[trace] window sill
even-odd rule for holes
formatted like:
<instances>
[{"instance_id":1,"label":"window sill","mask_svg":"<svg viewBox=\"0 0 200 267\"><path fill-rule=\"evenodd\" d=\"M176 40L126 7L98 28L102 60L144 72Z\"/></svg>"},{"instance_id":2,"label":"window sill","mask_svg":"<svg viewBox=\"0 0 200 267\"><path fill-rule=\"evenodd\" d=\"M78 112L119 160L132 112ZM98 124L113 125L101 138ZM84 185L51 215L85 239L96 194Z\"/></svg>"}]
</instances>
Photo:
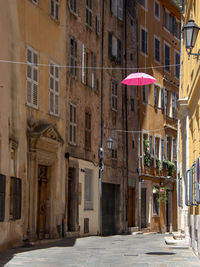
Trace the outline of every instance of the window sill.
<instances>
[{"instance_id":1,"label":"window sill","mask_svg":"<svg viewBox=\"0 0 200 267\"><path fill-rule=\"evenodd\" d=\"M51 15L50 14L50 18L58 25L60 25L60 20L58 20Z\"/></svg>"},{"instance_id":2,"label":"window sill","mask_svg":"<svg viewBox=\"0 0 200 267\"><path fill-rule=\"evenodd\" d=\"M87 29L91 32L92 32L92 25L90 26L89 24L85 23Z\"/></svg>"},{"instance_id":3,"label":"window sill","mask_svg":"<svg viewBox=\"0 0 200 267\"><path fill-rule=\"evenodd\" d=\"M48 113L51 117L52 116L56 118L60 119L60 114L58 114L58 115L50 112Z\"/></svg>"},{"instance_id":4,"label":"window sill","mask_svg":"<svg viewBox=\"0 0 200 267\"><path fill-rule=\"evenodd\" d=\"M70 7L69 5L69 10L72 15L77 19L78 17L78 13L77 13L70 8Z\"/></svg>"},{"instance_id":5,"label":"window sill","mask_svg":"<svg viewBox=\"0 0 200 267\"><path fill-rule=\"evenodd\" d=\"M30 108L32 108L38 111L39 109L39 107L34 106L28 103L25 104L25 105Z\"/></svg>"}]
</instances>

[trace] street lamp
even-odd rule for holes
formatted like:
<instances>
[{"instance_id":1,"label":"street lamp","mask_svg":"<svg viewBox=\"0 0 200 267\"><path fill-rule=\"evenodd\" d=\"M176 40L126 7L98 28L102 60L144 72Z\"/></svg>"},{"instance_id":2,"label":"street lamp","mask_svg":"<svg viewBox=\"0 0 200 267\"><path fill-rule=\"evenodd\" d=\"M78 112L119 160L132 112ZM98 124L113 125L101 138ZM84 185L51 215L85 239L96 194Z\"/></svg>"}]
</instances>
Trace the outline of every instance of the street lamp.
<instances>
[{"instance_id":1,"label":"street lamp","mask_svg":"<svg viewBox=\"0 0 200 267\"><path fill-rule=\"evenodd\" d=\"M190 19L187 24L183 27L184 37L186 50L188 55L190 56L191 55L199 56L200 54L200 53L192 53L192 49L194 48L196 41L198 33L200 29L196 24L195 24L193 19Z\"/></svg>"},{"instance_id":2,"label":"street lamp","mask_svg":"<svg viewBox=\"0 0 200 267\"><path fill-rule=\"evenodd\" d=\"M113 140L110 136L107 140L107 149L109 150L104 151L103 145L103 141L101 144L101 147L99 149L99 227L100 232L99 233L101 237L102 235L102 180L104 168L104 152L107 152L111 151L112 147Z\"/></svg>"}]
</instances>

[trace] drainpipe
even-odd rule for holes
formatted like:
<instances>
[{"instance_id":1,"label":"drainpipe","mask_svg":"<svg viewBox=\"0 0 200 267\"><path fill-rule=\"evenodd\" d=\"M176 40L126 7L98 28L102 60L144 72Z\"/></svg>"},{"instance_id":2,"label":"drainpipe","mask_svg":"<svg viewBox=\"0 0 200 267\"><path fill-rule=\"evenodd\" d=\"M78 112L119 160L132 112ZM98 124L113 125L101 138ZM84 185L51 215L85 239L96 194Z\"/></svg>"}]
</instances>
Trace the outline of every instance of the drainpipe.
<instances>
[{"instance_id":1,"label":"drainpipe","mask_svg":"<svg viewBox=\"0 0 200 267\"><path fill-rule=\"evenodd\" d=\"M141 161L140 152L141 154L140 147L140 97L139 88L137 85L138 98L139 96L138 105L138 160L139 158L138 165L139 180L138 187L139 197L138 206L138 229L140 232L141 228ZM137 67L139 70L139 46L138 42L139 38L138 33L138 0L136 0L136 32L137 50Z\"/></svg>"},{"instance_id":2,"label":"drainpipe","mask_svg":"<svg viewBox=\"0 0 200 267\"><path fill-rule=\"evenodd\" d=\"M100 102L100 141L99 160L99 233L101 237L102 235L102 178L104 166L103 161L104 157L103 156L104 151L103 150L103 145L104 129L103 110L103 74L104 56L104 0L102 0L102 30L101 49L101 83ZM100 152L103 155L101 156L100 157Z\"/></svg>"}]
</instances>

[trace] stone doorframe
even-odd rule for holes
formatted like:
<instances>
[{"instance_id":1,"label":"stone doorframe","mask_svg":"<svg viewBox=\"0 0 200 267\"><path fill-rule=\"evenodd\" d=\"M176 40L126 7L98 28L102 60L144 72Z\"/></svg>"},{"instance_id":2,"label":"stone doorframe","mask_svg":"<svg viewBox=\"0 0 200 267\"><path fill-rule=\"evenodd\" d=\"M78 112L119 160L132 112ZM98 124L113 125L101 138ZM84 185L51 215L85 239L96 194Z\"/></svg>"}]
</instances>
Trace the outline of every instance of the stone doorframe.
<instances>
[{"instance_id":1,"label":"stone doorframe","mask_svg":"<svg viewBox=\"0 0 200 267\"><path fill-rule=\"evenodd\" d=\"M38 200L38 165L46 165L49 169L49 193L47 207L48 205L48 219L47 226L49 229L49 233L48 238L56 238L59 234L57 230L58 223L58 219L61 225L62 221L62 215L58 218L59 214L57 214L56 205L59 206L58 199L56 195L57 189L61 182L58 178L60 173L60 169L62 168L60 158L65 155L61 155L62 147L64 142L55 125L49 124L40 124L28 131L27 135L28 139L28 147L27 170L27 176L28 204L28 231L27 235L29 240L35 240L38 238L37 234Z\"/></svg>"}]
</instances>

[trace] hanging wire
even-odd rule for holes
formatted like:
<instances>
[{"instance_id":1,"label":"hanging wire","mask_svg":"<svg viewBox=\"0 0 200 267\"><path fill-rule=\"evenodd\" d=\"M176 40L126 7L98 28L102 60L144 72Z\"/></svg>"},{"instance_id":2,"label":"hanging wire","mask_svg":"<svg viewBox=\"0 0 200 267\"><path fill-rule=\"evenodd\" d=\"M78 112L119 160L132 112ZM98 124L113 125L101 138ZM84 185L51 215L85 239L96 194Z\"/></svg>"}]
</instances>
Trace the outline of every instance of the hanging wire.
<instances>
[{"instance_id":1,"label":"hanging wire","mask_svg":"<svg viewBox=\"0 0 200 267\"><path fill-rule=\"evenodd\" d=\"M126 67L128 68L122 67L85 67L81 66L65 65L57 65L61 68L68 68L85 69L94 69L115 70L126 70L124 69L131 70L139 70L154 69L165 68L163 67L169 66L171 67L180 66L180 64L171 64L169 65L162 65L158 66L144 67L140 68L132 67ZM18 61L6 60L0 59L0 63L16 64L23 65L35 65L43 67L50 67L50 64L40 63L37 64L24 62L22 61Z\"/></svg>"}]
</instances>

